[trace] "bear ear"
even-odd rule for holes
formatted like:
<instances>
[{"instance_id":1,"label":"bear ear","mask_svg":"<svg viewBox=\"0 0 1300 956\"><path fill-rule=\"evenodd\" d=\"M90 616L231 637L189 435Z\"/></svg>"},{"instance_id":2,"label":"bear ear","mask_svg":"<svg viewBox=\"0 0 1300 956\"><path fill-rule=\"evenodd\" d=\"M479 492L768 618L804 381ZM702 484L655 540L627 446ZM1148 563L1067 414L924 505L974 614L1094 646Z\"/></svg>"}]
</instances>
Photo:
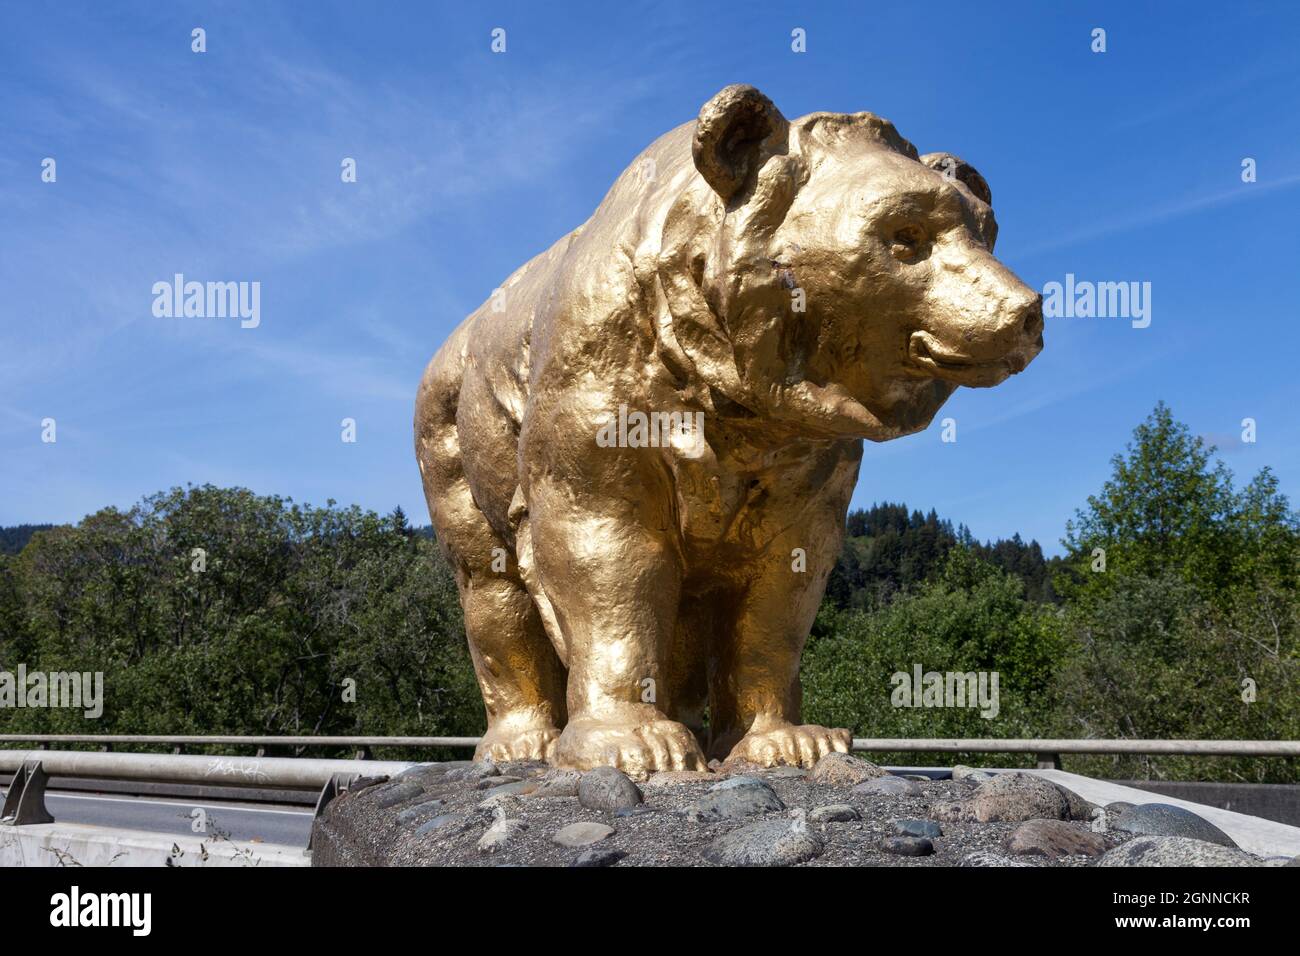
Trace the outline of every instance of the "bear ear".
<instances>
[{"instance_id":1,"label":"bear ear","mask_svg":"<svg viewBox=\"0 0 1300 956\"><path fill-rule=\"evenodd\" d=\"M991 206L991 191L984 177L972 166L954 155L944 152L933 152L920 157L921 163L950 179L955 179L965 184L976 197Z\"/></svg>"},{"instance_id":2,"label":"bear ear","mask_svg":"<svg viewBox=\"0 0 1300 956\"><path fill-rule=\"evenodd\" d=\"M695 165L700 174L725 202L744 186L750 175L757 169L760 150L765 141L776 135L784 142L789 124L769 98L752 86L736 84L726 87L704 104L698 116L692 146L692 153Z\"/></svg>"}]
</instances>

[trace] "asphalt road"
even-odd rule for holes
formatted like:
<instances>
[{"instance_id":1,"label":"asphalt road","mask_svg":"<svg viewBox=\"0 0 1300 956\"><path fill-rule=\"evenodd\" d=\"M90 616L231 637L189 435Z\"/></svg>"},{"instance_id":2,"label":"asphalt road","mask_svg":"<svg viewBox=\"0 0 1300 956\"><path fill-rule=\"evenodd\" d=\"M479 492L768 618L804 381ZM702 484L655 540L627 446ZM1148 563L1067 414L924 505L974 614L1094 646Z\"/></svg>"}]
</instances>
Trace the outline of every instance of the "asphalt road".
<instances>
[{"instance_id":1,"label":"asphalt road","mask_svg":"<svg viewBox=\"0 0 1300 956\"><path fill-rule=\"evenodd\" d=\"M56 821L196 836L194 810L201 809L206 816L207 833L220 832L232 840L265 842L305 848L309 837L313 814L311 808L246 804L226 801L204 801L47 791L45 804Z\"/></svg>"}]
</instances>

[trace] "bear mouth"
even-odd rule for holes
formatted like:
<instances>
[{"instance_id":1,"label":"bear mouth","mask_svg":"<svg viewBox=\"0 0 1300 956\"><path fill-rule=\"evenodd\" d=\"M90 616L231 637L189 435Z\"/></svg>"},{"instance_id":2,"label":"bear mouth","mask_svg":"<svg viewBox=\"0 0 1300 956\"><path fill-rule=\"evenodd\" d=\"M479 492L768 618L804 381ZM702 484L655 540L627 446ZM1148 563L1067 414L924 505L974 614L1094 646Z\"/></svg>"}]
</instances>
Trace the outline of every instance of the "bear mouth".
<instances>
[{"instance_id":1,"label":"bear mouth","mask_svg":"<svg viewBox=\"0 0 1300 956\"><path fill-rule=\"evenodd\" d=\"M977 387L986 387L998 384L1012 374L1021 370L1026 364L1018 352L992 360L982 361L944 349L936 338L924 331L916 331L910 336L908 344L908 357L912 365L931 376L962 385Z\"/></svg>"}]
</instances>

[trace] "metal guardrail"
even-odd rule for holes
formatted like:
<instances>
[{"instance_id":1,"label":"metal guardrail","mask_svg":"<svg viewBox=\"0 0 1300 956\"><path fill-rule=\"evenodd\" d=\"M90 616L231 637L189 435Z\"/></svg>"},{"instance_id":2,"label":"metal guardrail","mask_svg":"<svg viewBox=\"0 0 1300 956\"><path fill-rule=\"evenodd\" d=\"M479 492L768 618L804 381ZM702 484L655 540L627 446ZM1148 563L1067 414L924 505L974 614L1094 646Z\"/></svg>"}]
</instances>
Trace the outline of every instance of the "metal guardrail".
<instances>
[{"instance_id":1,"label":"metal guardrail","mask_svg":"<svg viewBox=\"0 0 1300 956\"><path fill-rule=\"evenodd\" d=\"M316 816L341 792L349 788L359 777L394 776L416 764L403 761L389 761L268 757L211 756L147 753L109 753L94 751L40 751L37 759L31 750L0 750L0 771L14 774L0 811L0 823L13 827L55 822L45 804L46 789L51 778L126 781L151 784L216 785L222 787L317 791Z\"/></svg>"},{"instance_id":2,"label":"metal guardrail","mask_svg":"<svg viewBox=\"0 0 1300 956\"><path fill-rule=\"evenodd\" d=\"M853 738L852 750L874 752L980 753L1034 753L1043 759L1064 754L1125 754L1215 756L1300 757L1300 741L1112 739L969 738ZM479 737L362 736L140 735L0 734L0 743L32 743L45 750L52 744L92 744L108 750L113 744L167 746L180 749L186 746L250 746L263 751L268 747L357 747L359 759L374 747L441 748L473 748L479 743Z\"/></svg>"},{"instance_id":3,"label":"metal guardrail","mask_svg":"<svg viewBox=\"0 0 1300 956\"><path fill-rule=\"evenodd\" d=\"M109 753L77 751L44 751L0 750L0 773L16 772L27 762L38 761L50 777L81 778L167 783L208 784L246 788L318 790L335 774L365 772L369 775L394 775L412 766L413 762L282 757L205 756L144 753Z\"/></svg>"},{"instance_id":4,"label":"metal guardrail","mask_svg":"<svg viewBox=\"0 0 1300 956\"><path fill-rule=\"evenodd\" d=\"M931 738L853 738L853 750L887 752L888 751L1003 753L1146 754L1217 756L1300 756L1300 741L1201 740L1123 739L1034 739L963 738L953 739Z\"/></svg>"},{"instance_id":5,"label":"metal guardrail","mask_svg":"<svg viewBox=\"0 0 1300 956\"><path fill-rule=\"evenodd\" d=\"M131 735L115 734L93 735L53 734L0 734L0 743L35 743L41 745L56 743L84 743L105 746L115 744L181 746L189 745L246 746L276 746L293 747L316 746L369 747L383 746L433 748L437 747L470 748L477 746L480 737L408 737L374 736L276 735Z\"/></svg>"},{"instance_id":6,"label":"metal guardrail","mask_svg":"<svg viewBox=\"0 0 1300 956\"><path fill-rule=\"evenodd\" d=\"M1034 753L1038 769L1061 769L1061 754L1088 754L1099 755L1122 754L1155 755L1287 757L1300 757L1300 741L1195 740L1121 739L1011 739L981 738L927 739L853 738L854 751L893 752L996 753Z\"/></svg>"}]
</instances>

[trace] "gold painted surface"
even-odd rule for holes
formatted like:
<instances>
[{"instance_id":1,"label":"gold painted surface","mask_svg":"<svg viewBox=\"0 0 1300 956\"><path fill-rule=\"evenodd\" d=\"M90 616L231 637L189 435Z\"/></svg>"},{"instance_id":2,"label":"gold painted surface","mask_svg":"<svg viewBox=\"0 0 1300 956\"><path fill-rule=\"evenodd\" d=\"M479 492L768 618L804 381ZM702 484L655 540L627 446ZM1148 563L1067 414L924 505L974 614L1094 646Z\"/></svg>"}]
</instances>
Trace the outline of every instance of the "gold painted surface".
<instances>
[{"instance_id":1,"label":"gold painted surface","mask_svg":"<svg viewBox=\"0 0 1300 956\"><path fill-rule=\"evenodd\" d=\"M542 758L565 767L616 766L639 778L658 770L700 769L709 757L810 766L823 754L849 748L849 731L800 724L799 658L839 549L865 438L880 442L922 430L957 386L991 387L1024 368L1042 348L1041 298L993 257L996 228L988 185L974 169L948 153L919 154L888 122L872 114L814 113L791 122L752 87L731 86L704 104L698 119L665 134L630 165L586 224L522 267L460 325L430 362L420 385L415 416L416 450L433 524L458 578L468 638L490 725L476 755L500 760ZM679 416L652 434L637 423L655 413Z\"/></svg>"}]
</instances>

